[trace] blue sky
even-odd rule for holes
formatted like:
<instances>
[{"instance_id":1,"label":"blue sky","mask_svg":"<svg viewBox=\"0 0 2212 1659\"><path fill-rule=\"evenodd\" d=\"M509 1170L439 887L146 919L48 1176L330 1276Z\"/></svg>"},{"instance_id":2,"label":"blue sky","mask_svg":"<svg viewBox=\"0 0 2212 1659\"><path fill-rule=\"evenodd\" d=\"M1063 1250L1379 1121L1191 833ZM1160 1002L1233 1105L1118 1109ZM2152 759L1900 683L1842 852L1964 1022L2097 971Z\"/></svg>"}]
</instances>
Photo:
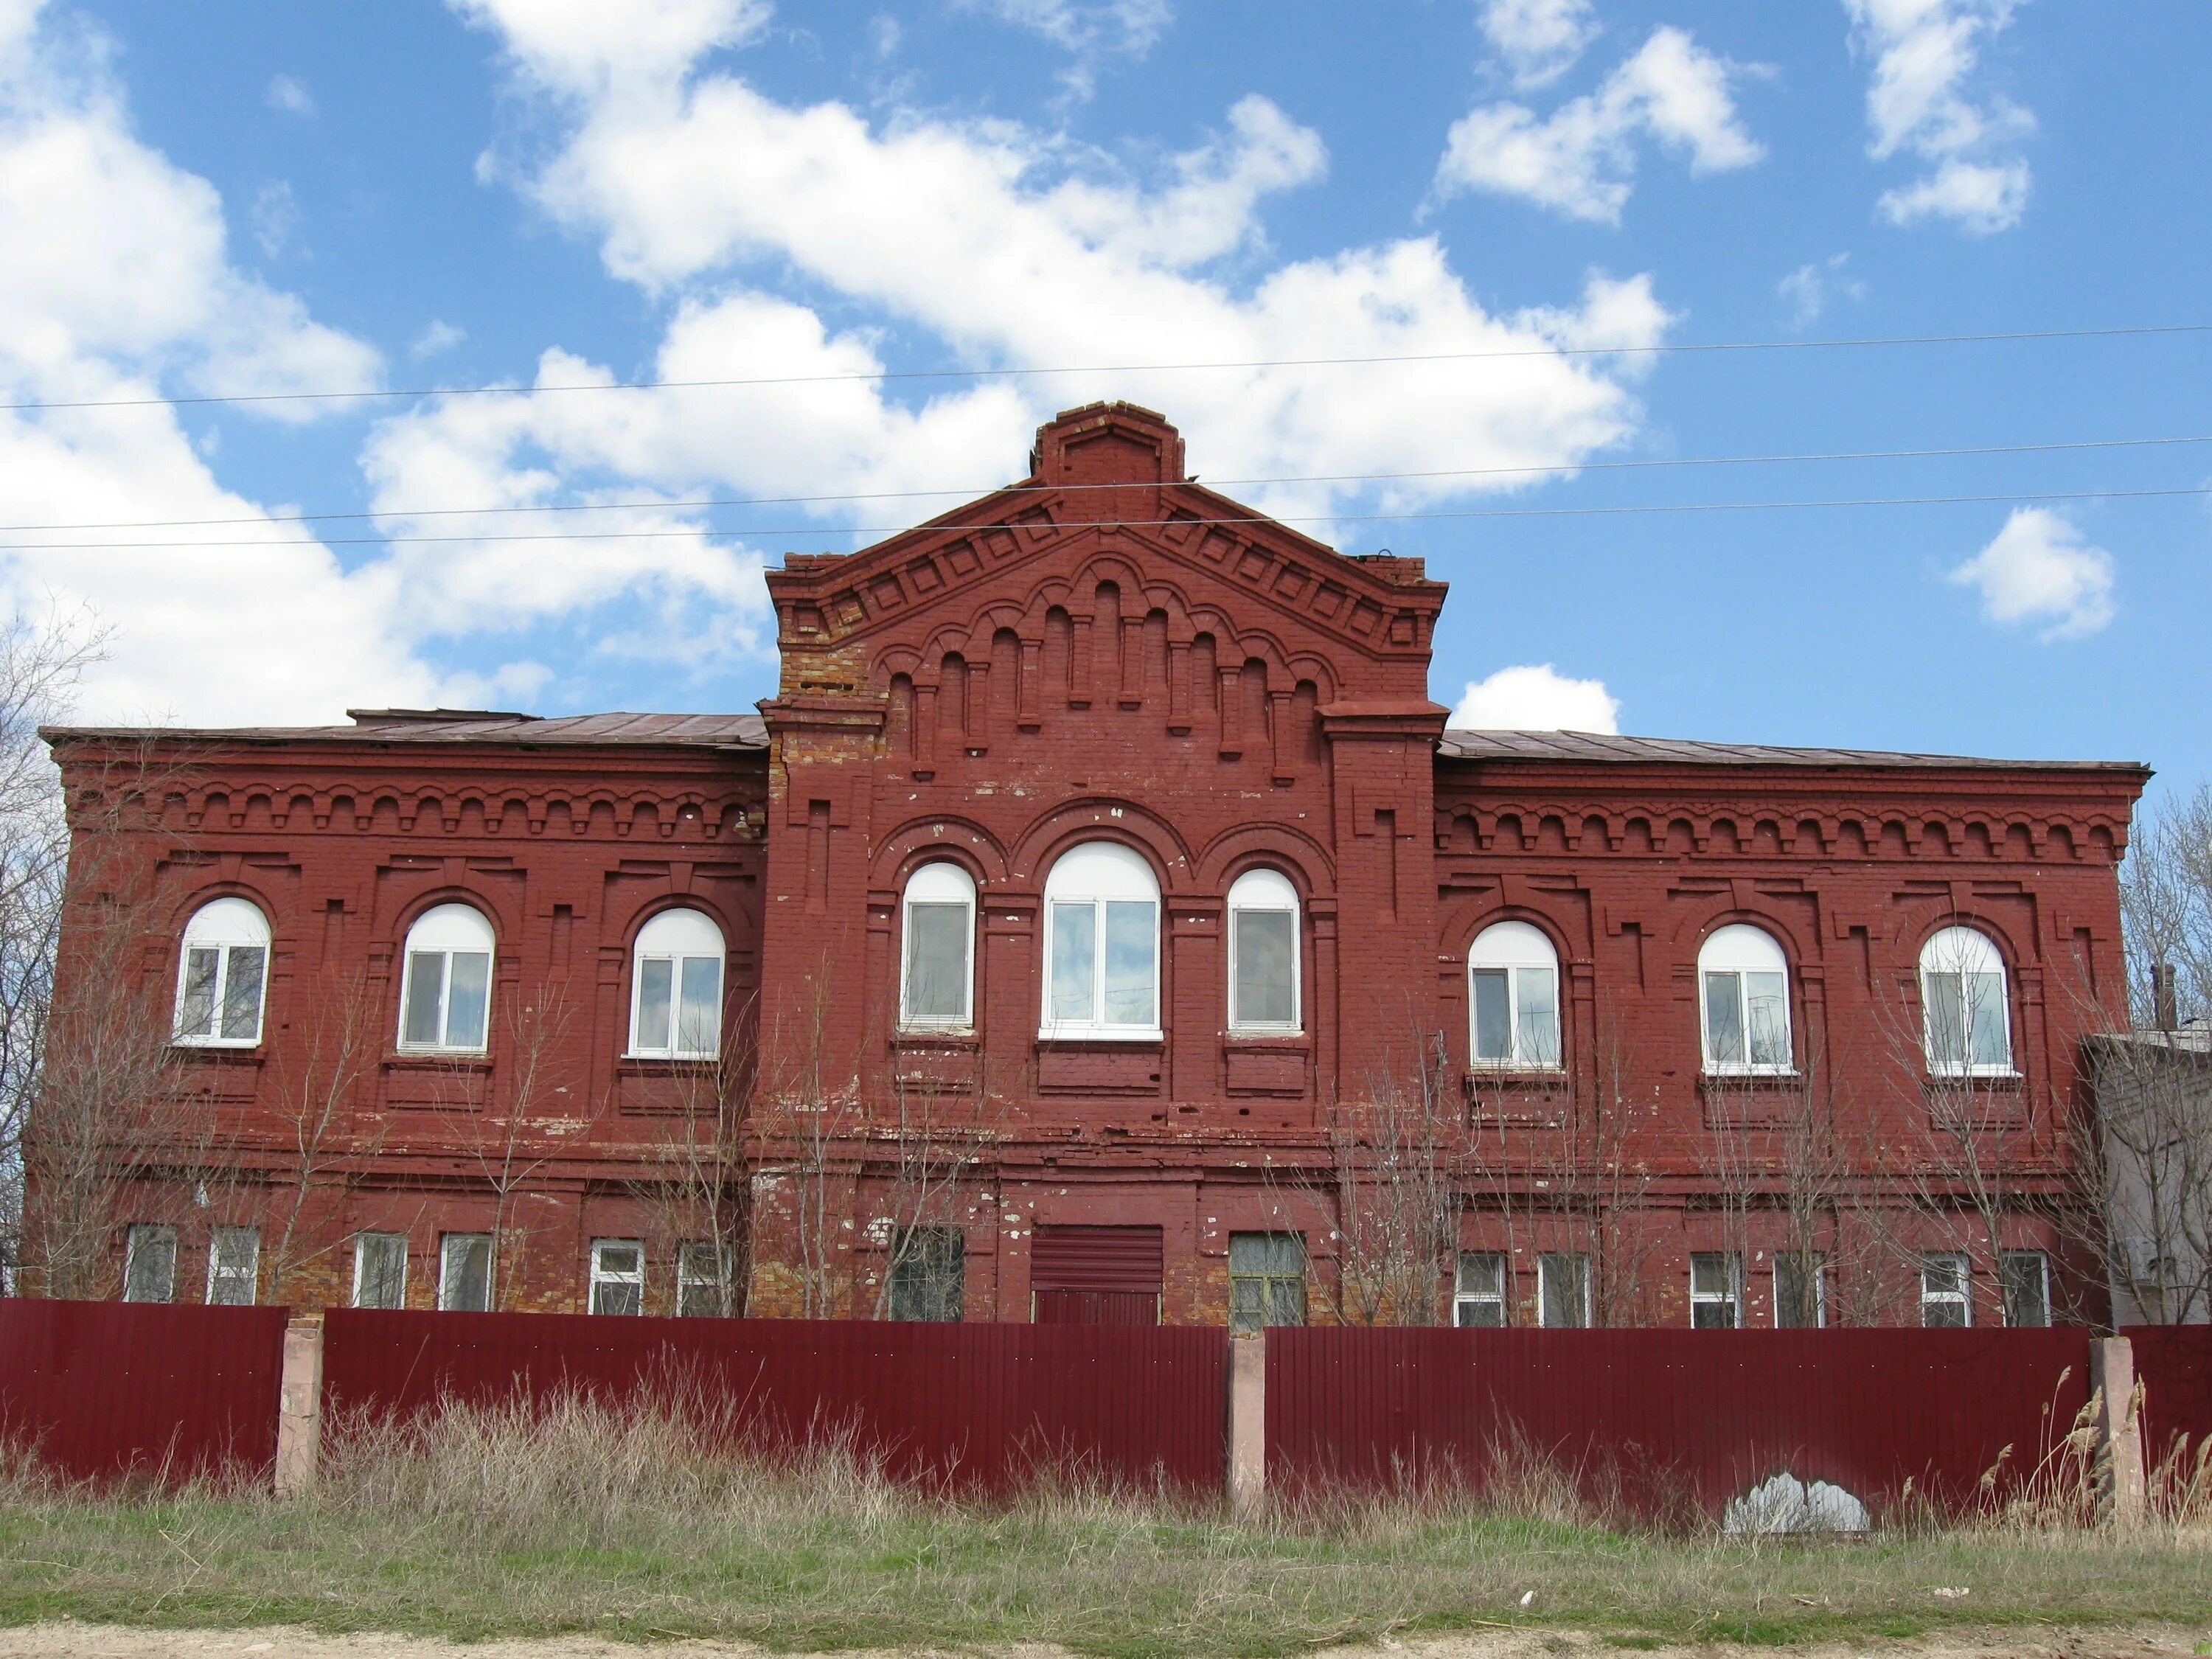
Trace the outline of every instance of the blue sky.
<instances>
[{"instance_id":1,"label":"blue sky","mask_svg":"<svg viewBox=\"0 0 2212 1659\"><path fill-rule=\"evenodd\" d=\"M85 713L199 722L326 720L348 704L437 702L537 709L744 708L773 688L772 631L758 573L791 549L844 548L1019 474L1030 428L1056 406L1126 395L1179 422L1198 474L1268 507L1346 549L1419 554L1452 586L1431 691L1475 720L1730 739L2150 761L2171 787L2205 778L2212 496L2037 497L2212 487L2212 443L1722 466L1621 467L1626 462L2212 437L2212 333L1792 350L1620 354L1620 347L2212 324L2212 9L2197 0L1817 0L1757 6L1619 1L976 0L854 8L690 0L622 11L579 0L456 0L453 5L177 5L167 0L0 1L0 523L134 529L7 532L0 574L24 612L96 617L110 637ZM543 394L584 381L1480 353L1413 363ZM1974 502L1767 511L1479 516L1521 510L1937 495ZM495 386L505 394L219 404L164 401L219 394ZM848 498L718 510L684 503L730 495ZM585 527L653 532L594 541L533 539Z\"/></svg>"}]
</instances>

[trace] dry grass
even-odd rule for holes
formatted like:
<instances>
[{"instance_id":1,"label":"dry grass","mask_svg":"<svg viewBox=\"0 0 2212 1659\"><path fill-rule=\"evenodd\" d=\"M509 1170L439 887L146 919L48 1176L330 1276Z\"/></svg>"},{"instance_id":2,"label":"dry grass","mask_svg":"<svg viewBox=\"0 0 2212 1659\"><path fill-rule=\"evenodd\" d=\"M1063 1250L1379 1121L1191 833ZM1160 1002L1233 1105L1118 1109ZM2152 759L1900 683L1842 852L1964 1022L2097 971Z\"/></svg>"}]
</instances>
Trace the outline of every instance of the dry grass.
<instances>
[{"instance_id":1,"label":"dry grass","mask_svg":"<svg viewBox=\"0 0 2212 1659\"><path fill-rule=\"evenodd\" d=\"M2200 1620L2212 1599L2203 1456L2160 1472L2161 1490L2186 1496L2158 1525L2123 1538L2067 1525L2078 1473L2057 1450L2043 1500L1992 1506L1971 1524L1936 1527L1923 1516L1853 1543L1724 1538L1708 1521L1635 1519L1626 1493L1520 1449L1504 1448L1486 1487L1411 1480L1392 1493L1333 1492L1241 1525L1185 1494L1115 1486L1061 1467L995 1498L897 1482L846 1439L782 1456L665 1401L615 1411L572 1398L536 1410L453 1407L406 1425L334 1429L317 1494L288 1504L243 1489L102 1493L60 1481L20 1452L0 1452L0 1619L377 1628L471 1638L582 1632L644 1640L693 1634L746 1638L785 1650L873 1646L988 1647L1030 1638L1102 1654L1285 1654L1328 1642L1500 1622L1590 1628L1631 1647L1655 1637L1766 1642L1916 1632L1941 1626Z\"/></svg>"}]
</instances>

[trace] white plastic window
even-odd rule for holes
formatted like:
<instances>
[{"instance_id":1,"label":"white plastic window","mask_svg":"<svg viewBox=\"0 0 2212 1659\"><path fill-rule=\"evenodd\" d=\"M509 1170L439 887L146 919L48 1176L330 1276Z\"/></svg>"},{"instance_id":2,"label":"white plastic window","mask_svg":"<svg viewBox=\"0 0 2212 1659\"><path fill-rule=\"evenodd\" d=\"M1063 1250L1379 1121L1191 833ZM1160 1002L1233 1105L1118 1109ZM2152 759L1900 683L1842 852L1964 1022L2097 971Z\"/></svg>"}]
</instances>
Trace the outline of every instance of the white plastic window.
<instances>
[{"instance_id":1,"label":"white plastic window","mask_svg":"<svg viewBox=\"0 0 2212 1659\"><path fill-rule=\"evenodd\" d=\"M635 947L630 1051L632 1056L665 1059L713 1059L720 1054L726 945L720 928L711 918L696 909L678 908L658 914L640 931Z\"/></svg>"},{"instance_id":2,"label":"white plastic window","mask_svg":"<svg viewBox=\"0 0 2212 1659\"><path fill-rule=\"evenodd\" d=\"M1468 1252L1458 1254L1455 1291L1455 1324L1459 1328L1498 1328L1507 1325L1506 1257L1500 1252Z\"/></svg>"},{"instance_id":3,"label":"white plastic window","mask_svg":"<svg viewBox=\"0 0 2212 1659\"><path fill-rule=\"evenodd\" d=\"M1923 948L1919 964L1924 1018L1926 1055L1930 1072L1940 1076L2009 1075L2013 1071L2009 1011L2004 964L1995 945L1985 935L1970 927L1954 927L1938 931Z\"/></svg>"},{"instance_id":4,"label":"white plastic window","mask_svg":"<svg viewBox=\"0 0 2212 1659\"><path fill-rule=\"evenodd\" d=\"M389 1310L404 1309L408 1252L406 1237L399 1233L364 1232L356 1236L352 1304L356 1308Z\"/></svg>"},{"instance_id":5,"label":"white plastic window","mask_svg":"<svg viewBox=\"0 0 2212 1659\"><path fill-rule=\"evenodd\" d=\"M1730 1253L1693 1253L1691 1259L1691 1291L1692 1328L1735 1328L1741 1324L1741 1261L1740 1255Z\"/></svg>"},{"instance_id":6,"label":"white plastic window","mask_svg":"<svg viewBox=\"0 0 2212 1659\"><path fill-rule=\"evenodd\" d=\"M1301 1030L1298 900L1291 881L1274 870L1248 871L1231 885L1229 895L1230 1024L1232 1030L1290 1035Z\"/></svg>"},{"instance_id":7,"label":"white plastic window","mask_svg":"<svg viewBox=\"0 0 2212 1659\"><path fill-rule=\"evenodd\" d=\"M1520 1069L1557 1069L1562 1054L1557 955L1551 940L1540 929L1523 921L1496 922L1479 934L1469 951L1471 1053L1477 1066Z\"/></svg>"},{"instance_id":8,"label":"white plastic window","mask_svg":"<svg viewBox=\"0 0 2212 1659\"><path fill-rule=\"evenodd\" d=\"M642 1314L644 1291L644 1248L641 1240L600 1239L592 1244L589 1311L599 1315L635 1316Z\"/></svg>"},{"instance_id":9,"label":"white plastic window","mask_svg":"<svg viewBox=\"0 0 2212 1659\"><path fill-rule=\"evenodd\" d=\"M1152 867L1133 851L1115 843L1095 842L1076 848L1058 860L1046 882L1045 978L1041 1037L1146 1040L1159 1039L1159 891Z\"/></svg>"},{"instance_id":10,"label":"white plastic window","mask_svg":"<svg viewBox=\"0 0 2212 1659\"><path fill-rule=\"evenodd\" d=\"M678 1317L725 1317L732 1312L728 1259L720 1244L713 1241L686 1241L679 1243L678 1254Z\"/></svg>"},{"instance_id":11,"label":"white plastic window","mask_svg":"<svg viewBox=\"0 0 2212 1659\"><path fill-rule=\"evenodd\" d=\"M216 1227L211 1231L205 1301L210 1305L251 1305L257 1300L259 1237L257 1229L250 1227Z\"/></svg>"},{"instance_id":12,"label":"white plastic window","mask_svg":"<svg viewBox=\"0 0 2212 1659\"><path fill-rule=\"evenodd\" d=\"M902 902L900 1023L908 1029L957 1030L970 1027L973 1018L973 943L975 933L976 886L970 874L957 863L939 861L922 866L908 879Z\"/></svg>"},{"instance_id":13,"label":"white plastic window","mask_svg":"<svg viewBox=\"0 0 2212 1659\"><path fill-rule=\"evenodd\" d=\"M1705 1070L1710 1073L1780 1074L1790 1071L1792 1053L1787 963L1779 943L1761 928L1741 924L1721 927L1705 941L1698 957Z\"/></svg>"},{"instance_id":14,"label":"white plastic window","mask_svg":"<svg viewBox=\"0 0 2212 1659\"><path fill-rule=\"evenodd\" d=\"M410 928L406 941L399 1047L411 1050L482 1053L487 1045L494 933L483 914L466 904L447 902L428 910Z\"/></svg>"},{"instance_id":15,"label":"white plastic window","mask_svg":"<svg viewBox=\"0 0 2212 1659\"><path fill-rule=\"evenodd\" d=\"M445 1311L488 1311L491 1305L494 1242L489 1234L446 1234L441 1239L439 1308Z\"/></svg>"},{"instance_id":16,"label":"white plastic window","mask_svg":"<svg viewBox=\"0 0 2212 1659\"><path fill-rule=\"evenodd\" d=\"M1967 1256L1956 1253L1933 1253L1922 1258L1922 1308L1923 1326L1933 1328L1966 1328L1972 1323L1972 1306Z\"/></svg>"},{"instance_id":17,"label":"white plastic window","mask_svg":"<svg viewBox=\"0 0 2212 1659\"><path fill-rule=\"evenodd\" d=\"M259 908L243 898L223 896L202 906L189 921L182 939L173 1040L190 1046L249 1048L258 1044L261 1037L270 938L270 924Z\"/></svg>"},{"instance_id":18,"label":"white plastic window","mask_svg":"<svg viewBox=\"0 0 2212 1659\"><path fill-rule=\"evenodd\" d=\"M127 1302L166 1304L175 1300L176 1232L174 1227L165 1224L131 1224L127 1231L123 1300Z\"/></svg>"}]
</instances>

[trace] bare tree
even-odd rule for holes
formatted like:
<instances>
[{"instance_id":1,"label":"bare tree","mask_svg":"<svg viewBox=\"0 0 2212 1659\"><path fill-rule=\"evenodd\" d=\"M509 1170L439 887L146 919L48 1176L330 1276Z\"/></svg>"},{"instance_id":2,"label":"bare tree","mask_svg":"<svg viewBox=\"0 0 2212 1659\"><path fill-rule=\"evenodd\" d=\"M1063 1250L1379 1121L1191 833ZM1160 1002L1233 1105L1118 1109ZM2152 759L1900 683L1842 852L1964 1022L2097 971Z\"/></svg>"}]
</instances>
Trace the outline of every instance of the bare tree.
<instances>
[{"instance_id":1,"label":"bare tree","mask_svg":"<svg viewBox=\"0 0 2212 1659\"><path fill-rule=\"evenodd\" d=\"M884 1249L873 1310L878 1320L891 1316L895 1285L908 1270L925 1271L932 1265L933 1229L961 1223L961 1193L990 1168L1004 1136L980 1052L939 1055L925 1048L912 1055L895 1055L885 1121L871 1128L871 1155L880 1172L870 1226Z\"/></svg>"},{"instance_id":2,"label":"bare tree","mask_svg":"<svg viewBox=\"0 0 2212 1659\"><path fill-rule=\"evenodd\" d=\"M1446 1317L1461 1206L1452 1164L1458 1109L1447 1097L1450 1080L1445 1038L1428 1032L1407 1043L1408 1060L1380 1067L1371 1075L1363 1100L1334 1104L1328 1118L1328 1176L1334 1210L1334 1274L1323 1291L1337 1323L1359 1325L1430 1325Z\"/></svg>"},{"instance_id":3,"label":"bare tree","mask_svg":"<svg viewBox=\"0 0 2212 1659\"><path fill-rule=\"evenodd\" d=\"M283 1126L284 1143L276 1149L268 1180L270 1202L263 1210L264 1224L275 1230L266 1253L270 1300L281 1303L295 1299L296 1280L349 1236L347 1197L382 1147L381 1128L364 1137L358 1130L356 1115L360 1088L371 1073L380 1052L381 1024L364 979L356 976L317 1003L295 1068L276 1079L265 1109Z\"/></svg>"},{"instance_id":4,"label":"bare tree","mask_svg":"<svg viewBox=\"0 0 2212 1659\"><path fill-rule=\"evenodd\" d=\"M711 1060L678 1063L661 1082L669 1098L661 1103L665 1114L657 1141L647 1154L647 1171L629 1184L632 1194L653 1217L659 1235L676 1241L678 1312L687 1310L684 1296L687 1272L695 1273L699 1264L684 1261L685 1250L704 1251L711 1256L708 1312L724 1316L744 1311L750 1236L749 1200L750 1160L746 1139L751 1085L757 1075L757 1058L747 1052L739 1036L750 1024L742 1019L732 1031L726 1031L720 1053Z\"/></svg>"},{"instance_id":5,"label":"bare tree","mask_svg":"<svg viewBox=\"0 0 2212 1659\"><path fill-rule=\"evenodd\" d=\"M2136 824L2120 875L2123 922L2127 948L2130 1006L2134 1023L2140 1029L2175 1029L2212 1019L2212 783Z\"/></svg>"},{"instance_id":6,"label":"bare tree","mask_svg":"<svg viewBox=\"0 0 2212 1659\"><path fill-rule=\"evenodd\" d=\"M836 1317L848 1310L852 1293L852 1209L857 1170L856 1140L863 1124L857 1075L833 1073L832 1055L851 1052L843 1043L833 1044L827 961L811 978L814 994L793 1018L763 1038L761 1079L755 1090L750 1133L752 1242L755 1273L770 1279L773 1299L795 1304L803 1318Z\"/></svg>"}]
</instances>

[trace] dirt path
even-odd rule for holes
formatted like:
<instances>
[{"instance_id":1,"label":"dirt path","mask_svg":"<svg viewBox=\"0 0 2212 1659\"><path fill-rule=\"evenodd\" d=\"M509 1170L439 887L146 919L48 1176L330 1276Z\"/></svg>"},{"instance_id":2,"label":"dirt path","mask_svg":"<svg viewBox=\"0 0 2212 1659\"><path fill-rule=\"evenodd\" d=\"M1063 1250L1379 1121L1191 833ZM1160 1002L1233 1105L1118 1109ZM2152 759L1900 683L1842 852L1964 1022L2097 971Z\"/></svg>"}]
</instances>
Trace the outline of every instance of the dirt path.
<instances>
[{"instance_id":1,"label":"dirt path","mask_svg":"<svg viewBox=\"0 0 2212 1659\"><path fill-rule=\"evenodd\" d=\"M585 1637L463 1644L440 1639L382 1634L322 1635L295 1629L167 1631L55 1622L0 1629L0 1659L705 1659L705 1656L757 1656L766 1651L743 1644L672 1641L646 1648ZM1918 1640L1824 1644L1789 1650L1791 1659L2135 1659L2192 1653L2200 1638L2191 1632L2142 1626L2086 1632L1956 1632ZM1384 1644L1385 1648L1322 1650L1316 1659L1537 1659L1538 1656L1613 1656L1622 1652L1592 1637L1538 1631L1500 1631ZM998 1659L1070 1659L1064 1650L1038 1644L1008 1650ZM1730 1646L1667 1648L1672 1655L1724 1655L1741 1659L1745 1650ZM888 1653L852 1652L836 1659L900 1659Z\"/></svg>"}]
</instances>

